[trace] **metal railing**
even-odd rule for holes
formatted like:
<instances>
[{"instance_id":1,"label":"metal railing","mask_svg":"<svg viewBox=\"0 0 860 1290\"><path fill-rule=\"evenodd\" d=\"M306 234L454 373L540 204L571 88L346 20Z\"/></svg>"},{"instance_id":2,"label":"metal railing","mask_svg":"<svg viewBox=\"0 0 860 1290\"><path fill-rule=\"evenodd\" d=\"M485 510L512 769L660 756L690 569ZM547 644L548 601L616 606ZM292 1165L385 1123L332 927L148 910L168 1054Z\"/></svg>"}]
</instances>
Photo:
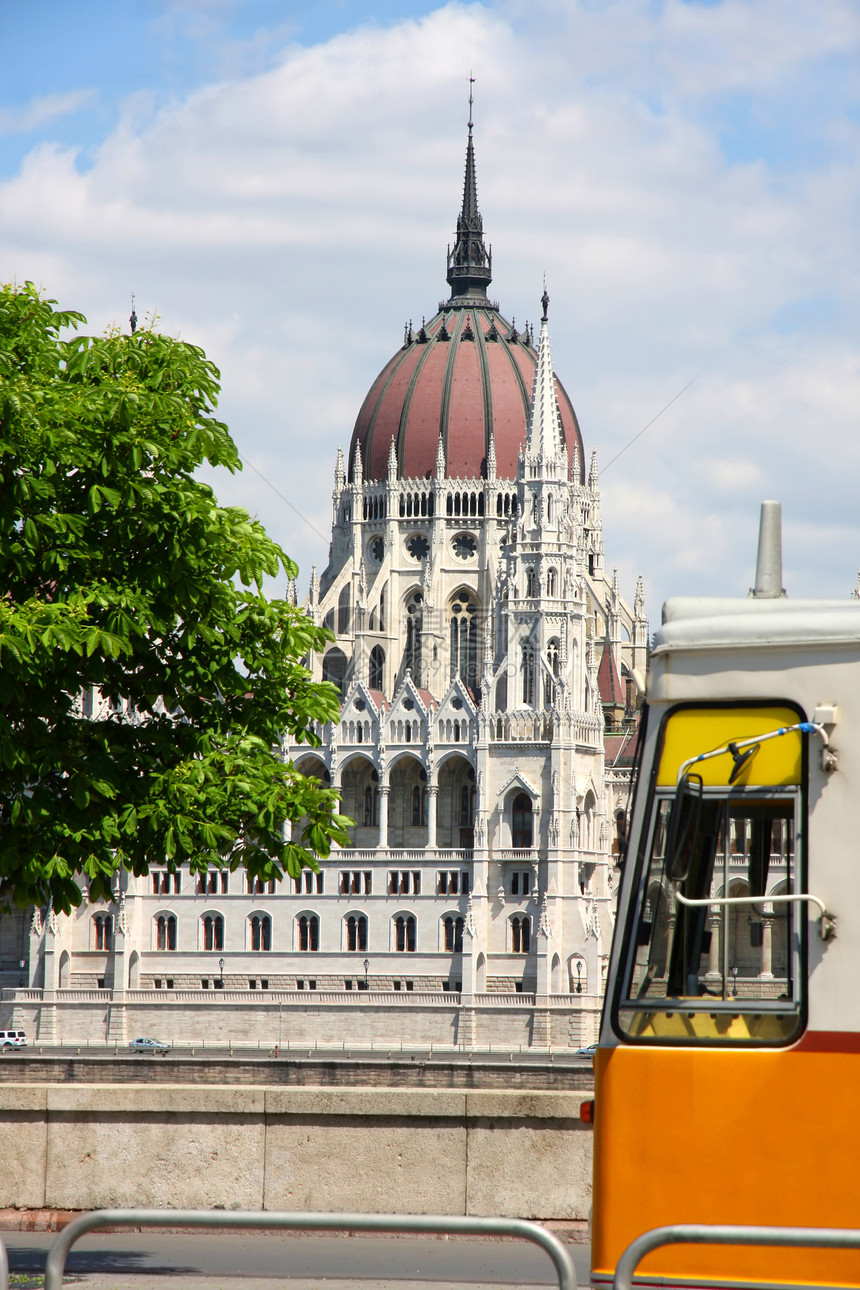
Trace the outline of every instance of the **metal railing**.
<instances>
[{"instance_id":1,"label":"metal railing","mask_svg":"<svg viewBox=\"0 0 860 1290\"><path fill-rule=\"evenodd\" d=\"M734 1225L678 1224L655 1228L641 1235L628 1245L618 1262L613 1282L613 1290L631 1290L634 1272L644 1257L656 1249L672 1244L698 1244L836 1248L860 1248L860 1230L842 1229Z\"/></svg>"},{"instance_id":2,"label":"metal railing","mask_svg":"<svg viewBox=\"0 0 860 1290\"><path fill-rule=\"evenodd\" d=\"M262 1212L253 1211L217 1212L195 1210L131 1209L125 1210L100 1210L85 1214L72 1221L52 1242L46 1258L44 1290L62 1290L66 1260L73 1244L85 1234L102 1227L173 1227L226 1228L307 1231L344 1231L357 1232L493 1236L518 1238L536 1244L549 1255L555 1268L559 1290L577 1290L576 1274L570 1254L556 1236L537 1224L519 1219L454 1216L332 1213ZM0 1260L0 1290L8 1290L8 1264Z\"/></svg>"}]
</instances>

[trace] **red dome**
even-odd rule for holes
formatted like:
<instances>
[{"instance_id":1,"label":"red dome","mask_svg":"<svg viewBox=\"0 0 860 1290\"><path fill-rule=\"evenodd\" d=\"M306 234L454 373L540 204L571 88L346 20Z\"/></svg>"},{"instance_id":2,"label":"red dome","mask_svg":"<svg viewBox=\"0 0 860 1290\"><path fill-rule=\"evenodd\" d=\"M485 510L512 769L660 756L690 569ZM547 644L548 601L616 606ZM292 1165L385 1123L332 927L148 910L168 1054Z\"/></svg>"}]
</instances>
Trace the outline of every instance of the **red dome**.
<instances>
[{"instance_id":1,"label":"red dome","mask_svg":"<svg viewBox=\"0 0 860 1290\"><path fill-rule=\"evenodd\" d=\"M444 307L418 335L412 335L377 377L360 410L352 436L349 457L350 477L353 469L356 445L360 445L364 474L367 479L385 479L391 440L395 442L399 478L433 477L441 430L448 478L485 478L490 426L494 434L497 478L515 479L518 454L525 441L537 356L529 340L515 331L486 300L470 302L461 299ZM583 447L577 419L568 395L556 377L556 390L569 459L577 446L581 481L584 477Z\"/></svg>"}]
</instances>

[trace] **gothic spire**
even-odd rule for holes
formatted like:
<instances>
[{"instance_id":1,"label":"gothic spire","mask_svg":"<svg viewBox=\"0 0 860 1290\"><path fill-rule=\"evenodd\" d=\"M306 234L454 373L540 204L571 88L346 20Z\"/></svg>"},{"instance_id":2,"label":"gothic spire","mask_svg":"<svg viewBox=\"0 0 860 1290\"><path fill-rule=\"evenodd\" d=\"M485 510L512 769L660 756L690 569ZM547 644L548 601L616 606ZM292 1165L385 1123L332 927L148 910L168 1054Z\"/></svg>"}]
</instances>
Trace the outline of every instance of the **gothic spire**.
<instances>
[{"instance_id":1,"label":"gothic spire","mask_svg":"<svg viewBox=\"0 0 860 1290\"><path fill-rule=\"evenodd\" d=\"M468 136L462 206L457 222L457 240L453 251L448 253L447 280L451 288L451 299L464 296L486 300L486 289L492 278L492 257L484 243L482 220L478 206L474 150L472 134L473 128L472 113L473 99L471 87L475 79L470 76Z\"/></svg>"},{"instance_id":2,"label":"gothic spire","mask_svg":"<svg viewBox=\"0 0 860 1290\"><path fill-rule=\"evenodd\" d=\"M537 364L535 374L528 428L526 452L529 457L553 461L561 454L564 439L556 393L548 328L547 311L549 299L545 289L542 299L543 316L541 321Z\"/></svg>"}]
</instances>

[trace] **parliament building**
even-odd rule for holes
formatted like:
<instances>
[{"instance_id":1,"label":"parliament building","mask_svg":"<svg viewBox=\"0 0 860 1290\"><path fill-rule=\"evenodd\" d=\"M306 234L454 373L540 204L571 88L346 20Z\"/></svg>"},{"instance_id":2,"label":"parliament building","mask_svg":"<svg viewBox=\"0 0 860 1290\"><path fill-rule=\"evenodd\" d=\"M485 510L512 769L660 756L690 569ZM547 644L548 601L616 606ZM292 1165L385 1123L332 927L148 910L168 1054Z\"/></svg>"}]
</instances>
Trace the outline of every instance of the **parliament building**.
<instances>
[{"instance_id":1,"label":"parliament building","mask_svg":"<svg viewBox=\"0 0 860 1290\"><path fill-rule=\"evenodd\" d=\"M352 818L351 843L293 881L252 883L243 872L195 876L154 864L146 879L121 874L113 902L58 916L51 910L0 919L0 977L4 1024L24 1026L32 1043L118 1043L147 1032L177 1044L340 1045L577 1048L595 1038L613 915L615 860L623 820L649 644L641 580L628 602L605 555L596 455L587 456L572 400L553 370L547 289L538 325L517 330L489 296L493 267L477 202L473 125L469 122L462 204L447 261L448 295L428 322L406 327L402 343L372 384L358 415L346 455L337 451L328 567L312 574L304 607L335 639L310 663L315 677L335 683L342 697L339 721L319 729L320 746L285 746L286 757L341 793L343 812Z\"/></svg>"}]
</instances>

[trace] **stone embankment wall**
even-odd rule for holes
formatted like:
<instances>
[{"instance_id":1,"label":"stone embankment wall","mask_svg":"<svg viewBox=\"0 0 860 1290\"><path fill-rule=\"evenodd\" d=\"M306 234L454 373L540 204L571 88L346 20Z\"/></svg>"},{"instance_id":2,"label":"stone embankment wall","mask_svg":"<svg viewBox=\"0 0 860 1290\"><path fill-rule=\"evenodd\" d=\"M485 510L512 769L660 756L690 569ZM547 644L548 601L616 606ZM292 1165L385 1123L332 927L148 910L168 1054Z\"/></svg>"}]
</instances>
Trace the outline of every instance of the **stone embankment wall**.
<instances>
[{"instance_id":1,"label":"stone embankment wall","mask_svg":"<svg viewBox=\"0 0 860 1290\"><path fill-rule=\"evenodd\" d=\"M0 1088L0 1207L71 1210L117 1207L211 1208L498 1215L564 1221L587 1219L591 1202L591 1130L578 1119L583 1093L411 1088L340 1088L225 1086L5 1083Z\"/></svg>"}]
</instances>

